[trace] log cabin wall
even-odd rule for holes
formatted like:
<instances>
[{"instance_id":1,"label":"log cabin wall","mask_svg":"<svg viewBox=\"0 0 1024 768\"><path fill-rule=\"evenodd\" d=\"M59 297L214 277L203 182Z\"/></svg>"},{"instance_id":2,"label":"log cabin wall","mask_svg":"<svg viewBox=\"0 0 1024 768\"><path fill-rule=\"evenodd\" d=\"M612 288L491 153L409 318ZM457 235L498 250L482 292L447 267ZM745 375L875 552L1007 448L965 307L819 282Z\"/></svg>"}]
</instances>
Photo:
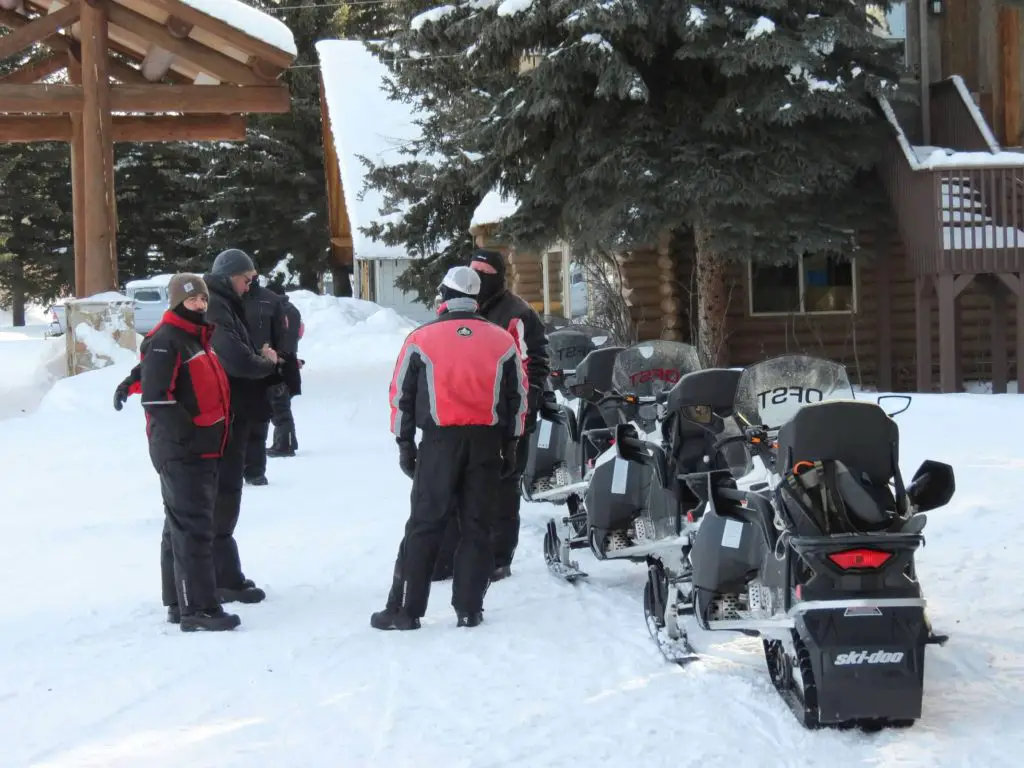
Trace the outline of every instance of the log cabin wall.
<instances>
[{"instance_id":1,"label":"log cabin wall","mask_svg":"<svg viewBox=\"0 0 1024 768\"><path fill-rule=\"evenodd\" d=\"M887 391L916 391L916 330L914 286L904 246L892 221L884 221L876 230L866 229L859 236L863 250L854 267L856 314L813 314L751 315L749 287L750 272L745 265L734 265L730 271L733 290L730 298L728 331L731 365L744 366L785 353L802 353L834 359L845 364L855 385ZM992 300L980 284L973 283L960 295L959 364L967 380L992 380L992 361L990 352ZM673 246L682 285L687 285L693 268L692 237ZM1009 322L1007 330L1010 381L1016 377L1015 324ZM939 348L937 308L930 322L933 349ZM1010 313L1016 309L1013 295L1007 297ZM933 381L938 381L938 360L934 361ZM689 328L689 318L679 320L684 328Z\"/></svg>"},{"instance_id":2,"label":"log cabin wall","mask_svg":"<svg viewBox=\"0 0 1024 768\"><path fill-rule=\"evenodd\" d=\"M616 255L616 262L620 271L620 279L623 291L629 306L631 320L634 326L637 340L661 339L665 328L665 313L662 308L664 277L663 270L659 263L659 246L641 246ZM678 317L678 311L672 315ZM679 319L671 321L675 324Z\"/></svg>"},{"instance_id":3,"label":"log cabin wall","mask_svg":"<svg viewBox=\"0 0 1024 768\"><path fill-rule=\"evenodd\" d=\"M509 288L529 303L539 314L544 315L543 254L525 251L512 251L508 257L509 270L508 281ZM548 278L550 314L554 316L562 316L562 252L558 250L548 249Z\"/></svg>"}]
</instances>

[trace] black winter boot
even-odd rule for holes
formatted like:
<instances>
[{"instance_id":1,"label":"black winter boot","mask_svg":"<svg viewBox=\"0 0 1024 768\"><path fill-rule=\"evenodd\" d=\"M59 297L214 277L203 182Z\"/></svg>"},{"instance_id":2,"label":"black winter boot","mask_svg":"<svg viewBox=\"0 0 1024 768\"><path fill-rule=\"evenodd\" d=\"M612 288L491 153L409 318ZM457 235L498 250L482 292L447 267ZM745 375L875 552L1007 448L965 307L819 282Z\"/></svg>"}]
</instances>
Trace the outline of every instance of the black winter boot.
<instances>
[{"instance_id":1,"label":"black winter boot","mask_svg":"<svg viewBox=\"0 0 1024 768\"><path fill-rule=\"evenodd\" d=\"M371 615L370 623L373 628L380 630L398 630L403 631L420 629L420 618L409 617L404 609L391 610L386 608Z\"/></svg>"},{"instance_id":2,"label":"black winter boot","mask_svg":"<svg viewBox=\"0 0 1024 768\"><path fill-rule=\"evenodd\" d=\"M468 612L470 613L457 612L457 626L471 628L480 625L483 621L483 614L481 610L476 612Z\"/></svg>"},{"instance_id":3,"label":"black winter boot","mask_svg":"<svg viewBox=\"0 0 1024 768\"><path fill-rule=\"evenodd\" d=\"M222 608L218 608L180 616L180 628L182 632L209 631L232 631L240 625L240 619L237 615L224 612Z\"/></svg>"},{"instance_id":4,"label":"black winter boot","mask_svg":"<svg viewBox=\"0 0 1024 768\"><path fill-rule=\"evenodd\" d=\"M490 580L493 583L502 580L511 576L512 574L510 566L503 566L495 568Z\"/></svg>"},{"instance_id":5,"label":"black winter boot","mask_svg":"<svg viewBox=\"0 0 1024 768\"><path fill-rule=\"evenodd\" d=\"M245 477L245 483L250 485L257 486L267 486L269 482L265 475L255 476L251 478Z\"/></svg>"},{"instance_id":6,"label":"black winter boot","mask_svg":"<svg viewBox=\"0 0 1024 768\"><path fill-rule=\"evenodd\" d=\"M173 624L180 624L181 618L179 605L173 604L167 607L167 622Z\"/></svg>"},{"instance_id":7,"label":"black winter boot","mask_svg":"<svg viewBox=\"0 0 1024 768\"><path fill-rule=\"evenodd\" d=\"M220 588L216 590L217 596L221 603L239 602L246 604L253 604L261 602L267 597L265 591L257 587L252 580L246 579L240 587L234 589Z\"/></svg>"}]
</instances>

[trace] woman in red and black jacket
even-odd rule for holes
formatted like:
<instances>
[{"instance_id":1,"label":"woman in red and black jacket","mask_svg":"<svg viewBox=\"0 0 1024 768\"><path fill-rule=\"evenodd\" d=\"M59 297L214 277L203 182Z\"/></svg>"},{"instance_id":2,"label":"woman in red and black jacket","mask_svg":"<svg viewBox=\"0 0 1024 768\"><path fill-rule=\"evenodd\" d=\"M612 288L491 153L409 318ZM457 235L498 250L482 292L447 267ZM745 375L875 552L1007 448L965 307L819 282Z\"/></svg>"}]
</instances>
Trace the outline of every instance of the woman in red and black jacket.
<instances>
[{"instance_id":1,"label":"woman in red and black jacket","mask_svg":"<svg viewBox=\"0 0 1024 768\"><path fill-rule=\"evenodd\" d=\"M225 613L217 596L213 554L214 510L218 485L218 464L228 440L230 425L230 391L227 376L210 343L212 327L204 321L209 295L205 281L195 274L175 274L168 286L170 308L157 326L147 335L141 347L140 380L131 386L132 392L140 392L145 411L151 459L160 477L165 516L161 553L162 595L171 623L180 623L181 631L217 631L234 629L241 623L237 615Z\"/></svg>"}]
</instances>

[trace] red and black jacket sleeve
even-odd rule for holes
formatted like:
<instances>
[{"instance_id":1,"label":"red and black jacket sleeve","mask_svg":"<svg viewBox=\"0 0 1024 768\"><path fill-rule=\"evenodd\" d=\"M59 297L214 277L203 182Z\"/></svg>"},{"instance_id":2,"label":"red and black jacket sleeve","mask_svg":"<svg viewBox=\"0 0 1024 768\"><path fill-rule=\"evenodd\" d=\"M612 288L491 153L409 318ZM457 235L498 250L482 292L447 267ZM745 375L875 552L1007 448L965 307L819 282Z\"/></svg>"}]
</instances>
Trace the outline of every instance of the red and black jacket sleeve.
<instances>
[{"instance_id":1,"label":"red and black jacket sleeve","mask_svg":"<svg viewBox=\"0 0 1024 768\"><path fill-rule=\"evenodd\" d=\"M523 435L525 431L529 400L528 392L529 388L526 367L517 348L513 345L510 355L506 357L502 365L501 389L506 417L506 440L517 439Z\"/></svg>"},{"instance_id":2,"label":"red and black jacket sleeve","mask_svg":"<svg viewBox=\"0 0 1024 768\"><path fill-rule=\"evenodd\" d=\"M416 331L407 337L397 360L389 392L389 399L391 411L391 429L398 443L415 441L417 419L416 408L420 375L423 364L422 356L416 341Z\"/></svg>"},{"instance_id":3,"label":"red and black jacket sleeve","mask_svg":"<svg viewBox=\"0 0 1024 768\"><path fill-rule=\"evenodd\" d=\"M147 339L142 351L141 372L141 388L142 404L152 422L160 427L162 432L168 435L181 435L193 427L192 418L185 408L175 397L175 391L182 362L179 348L172 334L156 334Z\"/></svg>"}]
</instances>

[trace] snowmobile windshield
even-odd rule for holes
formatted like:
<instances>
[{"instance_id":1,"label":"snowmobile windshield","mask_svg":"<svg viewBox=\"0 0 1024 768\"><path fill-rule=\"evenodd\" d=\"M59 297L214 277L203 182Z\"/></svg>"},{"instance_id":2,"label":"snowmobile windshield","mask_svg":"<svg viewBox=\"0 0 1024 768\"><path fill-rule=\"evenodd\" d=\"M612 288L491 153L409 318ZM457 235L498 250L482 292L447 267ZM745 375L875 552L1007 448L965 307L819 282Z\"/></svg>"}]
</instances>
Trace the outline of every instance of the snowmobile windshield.
<instances>
[{"instance_id":1,"label":"snowmobile windshield","mask_svg":"<svg viewBox=\"0 0 1024 768\"><path fill-rule=\"evenodd\" d=\"M588 334L570 326L565 328L556 330L548 334L548 338L550 353L550 361L552 373L558 372L562 374L572 373L583 359L593 348L591 338Z\"/></svg>"},{"instance_id":2,"label":"snowmobile windshield","mask_svg":"<svg viewBox=\"0 0 1024 768\"><path fill-rule=\"evenodd\" d=\"M845 366L830 360L801 355L786 355L767 360L749 367L743 371L738 382L734 412L741 422L751 425L762 425L772 430L777 429L792 418L802 406L827 400L854 400L854 394Z\"/></svg>"},{"instance_id":3,"label":"snowmobile windshield","mask_svg":"<svg viewBox=\"0 0 1024 768\"><path fill-rule=\"evenodd\" d=\"M620 344L612 331L598 326L583 324L570 326L571 329L577 331L587 334L591 342L591 349L597 349L609 346L614 346Z\"/></svg>"},{"instance_id":4,"label":"snowmobile windshield","mask_svg":"<svg viewBox=\"0 0 1024 768\"><path fill-rule=\"evenodd\" d=\"M544 315L543 320L546 334L550 334L557 330L559 330L570 326L570 321L563 317L552 315Z\"/></svg>"},{"instance_id":5,"label":"snowmobile windshield","mask_svg":"<svg viewBox=\"0 0 1024 768\"><path fill-rule=\"evenodd\" d=\"M685 375L701 368L697 351L693 346L673 341L657 340L637 343L624 349L617 355L612 372L612 387L619 394L631 394L643 398L650 398L668 391Z\"/></svg>"}]
</instances>

